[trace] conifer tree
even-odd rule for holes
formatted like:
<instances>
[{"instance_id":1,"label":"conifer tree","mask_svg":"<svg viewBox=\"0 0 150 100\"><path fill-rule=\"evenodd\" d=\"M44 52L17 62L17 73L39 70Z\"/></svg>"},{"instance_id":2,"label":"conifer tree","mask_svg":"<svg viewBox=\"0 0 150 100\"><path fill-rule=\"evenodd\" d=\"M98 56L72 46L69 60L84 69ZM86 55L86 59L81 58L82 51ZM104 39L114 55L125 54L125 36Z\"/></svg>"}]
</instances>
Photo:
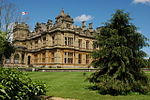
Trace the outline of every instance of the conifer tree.
<instances>
[{"instance_id":1,"label":"conifer tree","mask_svg":"<svg viewBox=\"0 0 150 100\"><path fill-rule=\"evenodd\" d=\"M147 38L138 32L137 31L137 27L131 23L130 22L131 18L130 18L128 13L124 13L124 11L122 10L115 10L117 11L113 14L111 19L101 27L97 29L97 33L96 38L97 40L95 44L98 45L100 49L92 53L93 61L92 63L93 67L98 68L98 71L95 72L90 76L89 81L95 84L97 88L101 94L121 95L125 95L132 92L136 92L140 93L145 94L149 92L149 87L148 78L142 70L141 68L146 66L146 64L143 57L145 57L146 53L140 49L147 45L147 43L145 42Z\"/></svg>"}]
</instances>

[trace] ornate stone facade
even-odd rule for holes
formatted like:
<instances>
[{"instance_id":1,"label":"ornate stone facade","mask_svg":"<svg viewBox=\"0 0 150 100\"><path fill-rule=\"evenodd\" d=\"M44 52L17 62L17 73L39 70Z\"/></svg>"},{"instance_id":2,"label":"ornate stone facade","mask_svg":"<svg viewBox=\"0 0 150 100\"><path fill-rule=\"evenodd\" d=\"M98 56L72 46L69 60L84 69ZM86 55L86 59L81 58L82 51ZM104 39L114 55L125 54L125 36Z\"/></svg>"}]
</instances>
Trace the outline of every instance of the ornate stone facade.
<instances>
[{"instance_id":1,"label":"ornate stone facade","mask_svg":"<svg viewBox=\"0 0 150 100\"><path fill-rule=\"evenodd\" d=\"M16 23L14 27L13 34L13 45L15 46L16 50L14 54L9 58L11 59L5 59L5 66L29 66L40 67L61 68L85 68L90 67L90 64L92 60L90 56L90 53L96 48L93 48L94 37L95 31L92 27L92 23L89 24L89 27L86 27L85 22L82 22L82 26L75 26L72 18L62 10L60 14L56 17L56 20L54 24L51 19L46 22L48 23L37 23L33 32L30 32L29 29L28 25L24 23Z\"/></svg>"}]
</instances>

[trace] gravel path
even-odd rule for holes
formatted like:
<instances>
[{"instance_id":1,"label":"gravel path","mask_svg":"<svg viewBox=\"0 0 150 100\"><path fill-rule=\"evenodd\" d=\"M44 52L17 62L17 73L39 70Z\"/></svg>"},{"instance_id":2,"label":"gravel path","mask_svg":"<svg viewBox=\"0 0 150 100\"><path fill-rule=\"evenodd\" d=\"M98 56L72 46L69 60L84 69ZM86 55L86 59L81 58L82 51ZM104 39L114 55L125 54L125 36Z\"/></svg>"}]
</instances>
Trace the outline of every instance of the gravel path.
<instances>
[{"instance_id":1,"label":"gravel path","mask_svg":"<svg viewBox=\"0 0 150 100\"><path fill-rule=\"evenodd\" d=\"M77 100L79 99L74 99L66 98L56 97L46 96L42 96L42 100Z\"/></svg>"}]
</instances>

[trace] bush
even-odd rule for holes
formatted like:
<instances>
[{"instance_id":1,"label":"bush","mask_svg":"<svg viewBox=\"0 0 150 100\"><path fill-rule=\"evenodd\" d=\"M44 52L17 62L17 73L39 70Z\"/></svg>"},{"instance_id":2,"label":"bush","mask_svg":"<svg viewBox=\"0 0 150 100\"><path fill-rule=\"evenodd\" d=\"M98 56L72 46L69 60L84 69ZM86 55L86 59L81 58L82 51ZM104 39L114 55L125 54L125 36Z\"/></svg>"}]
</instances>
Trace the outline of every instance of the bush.
<instances>
[{"instance_id":1,"label":"bush","mask_svg":"<svg viewBox=\"0 0 150 100\"><path fill-rule=\"evenodd\" d=\"M21 72L16 70L17 69L4 68L0 68L0 100L2 99L3 100L33 100L35 97L36 96L45 94L46 90L45 89L45 83L41 82L34 82L25 74Z\"/></svg>"}]
</instances>

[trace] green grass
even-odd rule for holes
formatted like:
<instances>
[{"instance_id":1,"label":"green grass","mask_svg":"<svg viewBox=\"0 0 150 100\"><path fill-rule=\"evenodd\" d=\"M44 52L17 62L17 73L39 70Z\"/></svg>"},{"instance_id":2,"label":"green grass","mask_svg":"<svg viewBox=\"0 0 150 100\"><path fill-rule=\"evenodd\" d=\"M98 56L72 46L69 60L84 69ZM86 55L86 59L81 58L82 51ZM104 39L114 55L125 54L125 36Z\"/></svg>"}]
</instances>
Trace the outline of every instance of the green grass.
<instances>
[{"instance_id":1,"label":"green grass","mask_svg":"<svg viewBox=\"0 0 150 100\"><path fill-rule=\"evenodd\" d=\"M86 73L85 77L83 74L83 72L27 72L30 77L34 80L38 80L43 81L47 84L47 91L46 95L49 96L61 97L66 98L72 98L82 100L150 100L150 95L137 95L119 96L101 95L96 91L95 91L88 89L88 87L93 85L86 81L85 82L86 77L91 74L90 73ZM150 76L150 73L147 74Z\"/></svg>"}]
</instances>

